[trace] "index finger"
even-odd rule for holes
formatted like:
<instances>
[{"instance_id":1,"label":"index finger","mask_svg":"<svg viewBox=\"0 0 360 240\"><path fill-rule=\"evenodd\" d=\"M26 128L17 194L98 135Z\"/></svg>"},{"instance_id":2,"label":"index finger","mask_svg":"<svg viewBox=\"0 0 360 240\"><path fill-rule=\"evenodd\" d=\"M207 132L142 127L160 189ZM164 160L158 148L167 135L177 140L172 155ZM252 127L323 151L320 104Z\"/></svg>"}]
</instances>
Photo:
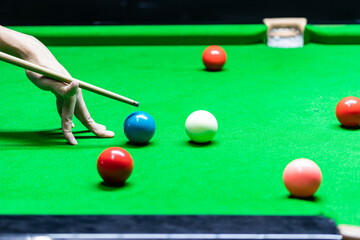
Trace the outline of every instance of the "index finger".
<instances>
[{"instance_id":1,"label":"index finger","mask_svg":"<svg viewBox=\"0 0 360 240\"><path fill-rule=\"evenodd\" d=\"M72 123L74 112L76 101L76 94L72 96L67 98L65 96L62 109L62 113L61 118L62 130L65 138L71 145L75 145L78 143L77 142L72 132Z\"/></svg>"}]
</instances>

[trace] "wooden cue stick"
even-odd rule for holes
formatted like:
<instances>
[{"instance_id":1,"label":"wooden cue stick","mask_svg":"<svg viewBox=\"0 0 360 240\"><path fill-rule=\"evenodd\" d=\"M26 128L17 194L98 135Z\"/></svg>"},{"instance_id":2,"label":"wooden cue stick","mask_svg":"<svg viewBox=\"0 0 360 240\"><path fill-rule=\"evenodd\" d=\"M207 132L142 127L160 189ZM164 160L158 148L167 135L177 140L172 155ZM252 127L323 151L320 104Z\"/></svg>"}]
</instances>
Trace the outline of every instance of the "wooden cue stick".
<instances>
[{"instance_id":1,"label":"wooden cue stick","mask_svg":"<svg viewBox=\"0 0 360 240\"><path fill-rule=\"evenodd\" d=\"M79 87L87 90L101 95L113 99L135 106L139 106L139 103L133 100L117 94L109 91L90 84L79 80L74 78L65 76L54 71L38 65L24 60L2 52L0 50L0 60L14 65L43 75L55 80L67 83L70 83L76 79L79 83Z\"/></svg>"}]
</instances>

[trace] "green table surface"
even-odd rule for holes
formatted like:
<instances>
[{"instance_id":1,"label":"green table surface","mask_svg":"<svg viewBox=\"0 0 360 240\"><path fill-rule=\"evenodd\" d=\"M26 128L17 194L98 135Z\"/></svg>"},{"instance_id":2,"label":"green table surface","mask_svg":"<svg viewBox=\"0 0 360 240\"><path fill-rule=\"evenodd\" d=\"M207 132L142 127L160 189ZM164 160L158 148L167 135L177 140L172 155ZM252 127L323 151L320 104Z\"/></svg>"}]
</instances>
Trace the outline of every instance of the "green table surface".
<instances>
[{"instance_id":1,"label":"green table surface","mask_svg":"<svg viewBox=\"0 0 360 240\"><path fill-rule=\"evenodd\" d=\"M111 44L111 33L121 29L135 35L137 29L147 29L146 34L158 31L158 26L128 27L18 27L14 29L35 35L48 33L48 48L74 77L141 102L138 108L84 91L84 98L94 119L116 133L112 139L97 139L76 120L74 130L78 146L69 146L63 138L53 94L37 89L27 78L21 68L0 62L0 151L0 214L229 214L262 215L321 215L335 219L336 223L360 224L360 129L342 129L334 114L336 103L345 96L359 95L360 80L360 45L341 44L346 39L356 42L360 27L351 27L309 26L309 30L330 40L337 28L342 38L337 44L321 44L309 41L302 49L276 49L267 47L262 41L265 27L261 25L247 26L223 26L227 35L233 27L241 29L241 36L251 36L240 44L223 44L229 59L221 72L206 72L200 58L205 45L201 45L198 38L184 44L166 43L166 30L159 44L142 44L142 35L138 33L138 44ZM308 158L314 160L321 168L323 175L322 185L313 199L302 200L290 197L282 182L282 174L286 165L295 158ZM97 157L105 149L112 146L120 146L129 151L134 160L134 170L125 187L115 188L104 186L96 170ZM218 132L212 143L204 146L191 144L185 133L184 124L189 113L201 109L210 111L217 118L219 126ZM127 115L137 110L146 111L154 117L157 127L155 135L149 145L140 147L129 145L121 127ZM76 37L61 45L61 38L77 33L92 33L89 39L96 39L93 45L76 44ZM204 28L193 26L168 26L176 29L170 35L176 36L180 30L191 37ZM210 42L212 36L217 35L217 44L221 44L222 29L218 26L206 26L212 34L204 34L205 42ZM109 44L101 45L98 38L101 34L108 35ZM250 45L251 40L257 33L260 37Z\"/></svg>"}]
</instances>

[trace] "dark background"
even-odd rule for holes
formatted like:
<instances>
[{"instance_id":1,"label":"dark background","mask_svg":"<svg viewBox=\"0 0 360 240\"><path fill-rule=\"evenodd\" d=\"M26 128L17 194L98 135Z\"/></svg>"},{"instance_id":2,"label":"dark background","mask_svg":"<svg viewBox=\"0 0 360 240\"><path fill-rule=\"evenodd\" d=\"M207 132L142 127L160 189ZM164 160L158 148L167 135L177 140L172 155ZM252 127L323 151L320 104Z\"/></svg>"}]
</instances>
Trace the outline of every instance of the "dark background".
<instances>
[{"instance_id":1,"label":"dark background","mask_svg":"<svg viewBox=\"0 0 360 240\"><path fill-rule=\"evenodd\" d=\"M136 24L230 24L261 23L264 17L307 17L310 23L349 23L360 23L360 0L330 1L305 0L301 1L267 0L249 0L245 1L237 0L156 0L42 0L0 0L0 25L112 25L117 24L121 25Z\"/></svg>"}]
</instances>

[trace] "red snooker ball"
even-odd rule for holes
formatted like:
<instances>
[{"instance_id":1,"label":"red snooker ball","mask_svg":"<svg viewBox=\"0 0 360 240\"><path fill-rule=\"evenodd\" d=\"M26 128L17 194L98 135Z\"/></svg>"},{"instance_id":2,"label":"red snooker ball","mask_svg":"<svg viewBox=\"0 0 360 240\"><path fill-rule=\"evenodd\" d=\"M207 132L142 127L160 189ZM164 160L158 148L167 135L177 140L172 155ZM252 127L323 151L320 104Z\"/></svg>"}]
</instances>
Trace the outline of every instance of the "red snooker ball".
<instances>
[{"instance_id":1,"label":"red snooker ball","mask_svg":"<svg viewBox=\"0 0 360 240\"><path fill-rule=\"evenodd\" d=\"M283 180L286 188L293 196L301 198L311 197L319 189L322 179L322 174L320 169L316 163L311 160L302 158L291 161L286 167L283 173Z\"/></svg>"},{"instance_id":2,"label":"red snooker ball","mask_svg":"<svg viewBox=\"0 0 360 240\"><path fill-rule=\"evenodd\" d=\"M132 172L133 168L133 160L130 154L126 150L119 147L110 147L102 152L99 157L97 163L97 169L99 174L104 181L108 183L115 184L122 184L128 179Z\"/></svg>"},{"instance_id":3,"label":"red snooker ball","mask_svg":"<svg viewBox=\"0 0 360 240\"><path fill-rule=\"evenodd\" d=\"M205 66L208 70L216 71L221 70L227 59L227 56L225 50L219 46L213 45L208 47L207 47L204 51L202 55L202 59Z\"/></svg>"},{"instance_id":4,"label":"red snooker ball","mask_svg":"<svg viewBox=\"0 0 360 240\"><path fill-rule=\"evenodd\" d=\"M350 96L351 97L346 97L339 101L339 102L336 107L335 113L338 120L343 126L348 127L355 127L359 125L360 123L360 99L356 97Z\"/></svg>"}]
</instances>

